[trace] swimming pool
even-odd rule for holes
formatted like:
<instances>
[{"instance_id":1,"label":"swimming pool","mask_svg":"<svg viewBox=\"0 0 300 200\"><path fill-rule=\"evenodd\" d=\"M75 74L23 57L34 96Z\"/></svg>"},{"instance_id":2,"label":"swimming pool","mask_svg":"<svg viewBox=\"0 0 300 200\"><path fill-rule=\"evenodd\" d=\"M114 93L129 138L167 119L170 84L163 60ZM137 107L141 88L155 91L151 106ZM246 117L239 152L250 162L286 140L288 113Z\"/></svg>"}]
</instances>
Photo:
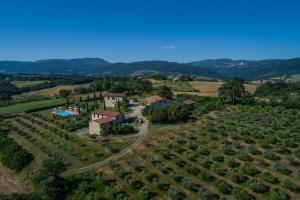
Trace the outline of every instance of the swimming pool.
<instances>
[{"instance_id":1,"label":"swimming pool","mask_svg":"<svg viewBox=\"0 0 300 200\"><path fill-rule=\"evenodd\" d=\"M56 112L56 114L61 116L66 117L75 115L75 113L71 111L69 111L65 110L67 111L62 111Z\"/></svg>"}]
</instances>

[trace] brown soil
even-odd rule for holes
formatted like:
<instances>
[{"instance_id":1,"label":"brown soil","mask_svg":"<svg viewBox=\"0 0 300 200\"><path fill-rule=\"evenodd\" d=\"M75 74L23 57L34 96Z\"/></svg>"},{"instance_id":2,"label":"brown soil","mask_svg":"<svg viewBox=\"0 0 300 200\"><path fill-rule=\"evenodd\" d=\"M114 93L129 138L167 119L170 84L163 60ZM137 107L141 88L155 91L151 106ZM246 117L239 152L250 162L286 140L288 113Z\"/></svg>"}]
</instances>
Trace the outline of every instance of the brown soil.
<instances>
[{"instance_id":1,"label":"brown soil","mask_svg":"<svg viewBox=\"0 0 300 200\"><path fill-rule=\"evenodd\" d=\"M24 182L21 179L15 172L7 168L2 165L0 165L0 193L4 194L19 193L29 193L31 190L30 186L29 186Z\"/></svg>"}]
</instances>

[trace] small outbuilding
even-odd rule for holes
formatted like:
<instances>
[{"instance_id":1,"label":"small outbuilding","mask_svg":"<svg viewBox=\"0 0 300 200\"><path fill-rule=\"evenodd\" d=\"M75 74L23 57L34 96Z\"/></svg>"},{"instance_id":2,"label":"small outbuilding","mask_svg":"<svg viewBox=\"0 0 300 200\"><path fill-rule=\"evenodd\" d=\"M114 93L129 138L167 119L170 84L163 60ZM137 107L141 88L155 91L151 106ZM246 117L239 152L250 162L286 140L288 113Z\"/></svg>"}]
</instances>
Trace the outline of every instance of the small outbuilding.
<instances>
[{"instance_id":1,"label":"small outbuilding","mask_svg":"<svg viewBox=\"0 0 300 200\"><path fill-rule=\"evenodd\" d=\"M177 103L173 101L156 95L154 96L148 97L146 100L147 105L150 106L162 107L167 106L174 105Z\"/></svg>"},{"instance_id":2,"label":"small outbuilding","mask_svg":"<svg viewBox=\"0 0 300 200\"><path fill-rule=\"evenodd\" d=\"M183 101L183 105L189 109L194 109L195 102L192 100L188 99L188 100Z\"/></svg>"}]
</instances>

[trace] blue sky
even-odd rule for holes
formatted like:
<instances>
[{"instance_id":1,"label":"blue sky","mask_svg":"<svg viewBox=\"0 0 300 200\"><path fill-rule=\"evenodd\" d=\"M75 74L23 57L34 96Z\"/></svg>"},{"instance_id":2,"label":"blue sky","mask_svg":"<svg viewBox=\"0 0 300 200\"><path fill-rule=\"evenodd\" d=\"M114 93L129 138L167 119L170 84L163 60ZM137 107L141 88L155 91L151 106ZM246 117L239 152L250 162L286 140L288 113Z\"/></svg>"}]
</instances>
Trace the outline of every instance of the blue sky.
<instances>
[{"instance_id":1,"label":"blue sky","mask_svg":"<svg viewBox=\"0 0 300 200\"><path fill-rule=\"evenodd\" d=\"M96 0L0 0L0 60L33 60L53 58L99 57L114 62L126 62L142 60L163 60L183 62L212 58L255 59L300 57L300 1L294 0Z\"/></svg>"}]
</instances>

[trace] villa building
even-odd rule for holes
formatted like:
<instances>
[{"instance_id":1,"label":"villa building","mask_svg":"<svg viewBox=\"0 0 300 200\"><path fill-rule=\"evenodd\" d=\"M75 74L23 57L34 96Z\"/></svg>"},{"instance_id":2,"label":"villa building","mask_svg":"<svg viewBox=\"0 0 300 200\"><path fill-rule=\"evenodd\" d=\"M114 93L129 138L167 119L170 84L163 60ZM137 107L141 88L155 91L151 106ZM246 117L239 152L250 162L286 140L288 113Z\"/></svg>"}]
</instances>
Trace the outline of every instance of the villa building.
<instances>
[{"instance_id":1,"label":"villa building","mask_svg":"<svg viewBox=\"0 0 300 200\"><path fill-rule=\"evenodd\" d=\"M101 135L101 126L109 124L113 124L120 123L124 120L124 118L122 114L118 112L109 111L101 110L95 110L91 115L91 120L89 123L89 134L94 135Z\"/></svg>"},{"instance_id":2,"label":"villa building","mask_svg":"<svg viewBox=\"0 0 300 200\"><path fill-rule=\"evenodd\" d=\"M124 93L106 93L103 95L106 107L117 107L117 103L119 102L120 103L126 100L127 100L127 95Z\"/></svg>"}]
</instances>

